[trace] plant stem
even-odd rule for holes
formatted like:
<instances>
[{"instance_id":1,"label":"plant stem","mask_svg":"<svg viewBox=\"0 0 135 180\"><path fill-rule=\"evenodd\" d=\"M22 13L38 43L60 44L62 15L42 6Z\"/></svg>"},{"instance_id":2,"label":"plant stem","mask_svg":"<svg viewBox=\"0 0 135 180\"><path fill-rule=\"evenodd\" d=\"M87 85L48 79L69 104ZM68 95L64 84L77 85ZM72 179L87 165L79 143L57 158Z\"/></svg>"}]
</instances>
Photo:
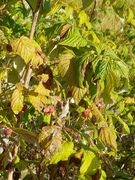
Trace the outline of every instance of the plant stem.
<instances>
[{"instance_id":1,"label":"plant stem","mask_svg":"<svg viewBox=\"0 0 135 180\"><path fill-rule=\"evenodd\" d=\"M37 22L38 17L39 15L40 7L42 0L38 0L36 8L34 12L33 13L33 17L31 29L30 34L30 39L33 39L34 35ZM32 69L30 67L30 62L29 64L26 71L25 78L25 87L28 88L29 86L30 79L32 74Z\"/></svg>"},{"instance_id":2,"label":"plant stem","mask_svg":"<svg viewBox=\"0 0 135 180\"><path fill-rule=\"evenodd\" d=\"M8 175L7 180L13 180L14 166L15 159L17 155L18 151L18 144L16 141L14 144L12 157L12 161L9 166L8 173Z\"/></svg>"}]
</instances>

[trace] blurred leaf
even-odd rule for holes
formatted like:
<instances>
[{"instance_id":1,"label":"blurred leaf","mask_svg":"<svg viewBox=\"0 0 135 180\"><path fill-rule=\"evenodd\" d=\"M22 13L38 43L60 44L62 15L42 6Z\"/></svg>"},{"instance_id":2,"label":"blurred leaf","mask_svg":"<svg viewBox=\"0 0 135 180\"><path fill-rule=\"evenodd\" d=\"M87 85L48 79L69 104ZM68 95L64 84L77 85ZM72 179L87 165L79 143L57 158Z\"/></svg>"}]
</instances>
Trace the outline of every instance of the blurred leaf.
<instances>
[{"instance_id":1,"label":"blurred leaf","mask_svg":"<svg viewBox=\"0 0 135 180\"><path fill-rule=\"evenodd\" d=\"M32 144L36 146L38 146L38 139L36 135L36 134L33 133L25 129L21 128L13 128L13 131L19 135L20 137L21 138L25 141Z\"/></svg>"},{"instance_id":2,"label":"blurred leaf","mask_svg":"<svg viewBox=\"0 0 135 180\"><path fill-rule=\"evenodd\" d=\"M130 130L128 124L125 124L127 123L118 116L116 114L115 117L117 120L122 126L125 133L129 134L130 132Z\"/></svg>"},{"instance_id":3,"label":"blurred leaf","mask_svg":"<svg viewBox=\"0 0 135 180\"><path fill-rule=\"evenodd\" d=\"M117 152L117 145L114 135L107 125L106 122L104 126L100 128L99 135L100 138L105 144L106 145L112 148L113 148L114 151Z\"/></svg>"},{"instance_id":4,"label":"blurred leaf","mask_svg":"<svg viewBox=\"0 0 135 180\"><path fill-rule=\"evenodd\" d=\"M59 45L61 45L73 47L79 48L80 47L85 47L87 45L87 41L83 38L78 29L79 28L73 27L69 29L71 30L68 31L68 34L66 38L66 39L60 42L59 41Z\"/></svg>"},{"instance_id":5,"label":"blurred leaf","mask_svg":"<svg viewBox=\"0 0 135 180\"><path fill-rule=\"evenodd\" d=\"M67 142L69 141L63 143L61 151L57 153L55 153L50 162L50 164L56 164L60 161L62 160L63 161L68 159L70 155L71 155L75 152L73 148L74 148L74 146L73 142Z\"/></svg>"},{"instance_id":6,"label":"blurred leaf","mask_svg":"<svg viewBox=\"0 0 135 180\"><path fill-rule=\"evenodd\" d=\"M22 57L24 60L26 64L33 58L34 55L35 57L35 47L33 41L28 38L24 36L21 36L21 37L14 40L11 45L14 52L15 53Z\"/></svg>"},{"instance_id":7,"label":"blurred leaf","mask_svg":"<svg viewBox=\"0 0 135 180\"><path fill-rule=\"evenodd\" d=\"M128 15L127 22L131 23L132 19L133 21L134 15L134 14L131 8L129 8L128 11Z\"/></svg>"},{"instance_id":8,"label":"blurred leaf","mask_svg":"<svg viewBox=\"0 0 135 180\"><path fill-rule=\"evenodd\" d=\"M84 9L90 6L94 0L82 0L83 8Z\"/></svg>"},{"instance_id":9,"label":"blurred leaf","mask_svg":"<svg viewBox=\"0 0 135 180\"><path fill-rule=\"evenodd\" d=\"M41 132L40 132L38 137L41 148L41 151L43 155L49 159L51 159L53 155L61 150L62 146L62 139L61 128L59 126L55 126L54 125L50 126L47 126L42 128Z\"/></svg>"},{"instance_id":10,"label":"blurred leaf","mask_svg":"<svg viewBox=\"0 0 135 180\"><path fill-rule=\"evenodd\" d=\"M88 31L91 27L91 22L90 24L89 19L86 13L84 12L86 11L81 11L79 14L79 20L80 18L79 23L80 27L82 24L85 24L88 29Z\"/></svg>"},{"instance_id":11,"label":"blurred leaf","mask_svg":"<svg viewBox=\"0 0 135 180\"><path fill-rule=\"evenodd\" d=\"M38 0L33 0L35 1L31 0L27 0L27 1L30 6L30 7L33 11L33 13L36 9L37 4Z\"/></svg>"},{"instance_id":12,"label":"blurred leaf","mask_svg":"<svg viewBox=\"0 0 135 180\"><path fill-rule=\"evenodd\" d=\"M80 170L80 174L87 175L87 174L90 175L94 175L96 172L99 166L99 160L97 155L93 152L89 150L88 151L84 151L84 152L81 164Z\"/></svg>"}]
</instances>

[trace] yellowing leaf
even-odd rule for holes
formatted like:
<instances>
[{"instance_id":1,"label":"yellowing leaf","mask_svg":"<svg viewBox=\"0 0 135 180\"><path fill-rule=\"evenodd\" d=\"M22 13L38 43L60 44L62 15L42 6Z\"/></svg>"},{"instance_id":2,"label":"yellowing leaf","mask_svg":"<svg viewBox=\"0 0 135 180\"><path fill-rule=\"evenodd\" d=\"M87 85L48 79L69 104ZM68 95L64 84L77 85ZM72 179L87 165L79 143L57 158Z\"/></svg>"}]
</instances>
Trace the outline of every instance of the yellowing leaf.
<instances>
[{"instance_id":1,"label":"yellowing leaf","mask_svg":"<svg viewBox=\"0 0 135 180\"><path fill-rule=\"evenodd\" d=\"M129 8L128 11L128 15L127 22L131 23L132 19L133 21L134 15L134 14L131 8Z\"/></svg>"},{"instance_id":2,"label":"yellowing leaf","mask_svg":"<svg viewBox=\"0 0 135 180\"><path fill-rule=\"evenodd\" d=\"M21 90L17 89L16 88L13 92L11 100L11 107L14 113L17 114L21 111L23 107L23 103L24 99L23 92Z\"/></svg>"},{"instance_id":3,"label":"yellowing leaf","mask_svg":"<svg viewBox=\"0 0 135 180\"><path fill-rule=\"evenodd\" d=\"M100 138L105 144L106 145L112 148L113 148L113 149L116 153L117 149L117 145L116 140L113 133L112 132L109 128L110 127L104 126L100 128L99 135Z\"/></svg>"},{"instance_id":4,"label":"yellowing leaf","mask_svg":"<svg viewBox=\"0 0 135 180\"><path fill-rule=\"evenodd\" d=\"M41 81L45 83L49 78L48 74L43 74L41 75L37 75L37 78L41 80Z\"/></svg>"},{"instance_id":5,"label":"yellowing leaf","mask_svg":"<svg viewBox=\"0 0 135 180\"><path fill-rule=\"evenodd\" d=\"M39 135L39 142L41 147L41 151L43 155L49 159L51 159L53 155L61 150L62 146L62 140L61 127L52 125L50 126L43 127Z\"/></svg>"},{"instance_id":6,"label":"yellowing leaf","mask_svg":"<svg viewBox=\"0 0 135 180\"><path fill-rule=\"evenodd\" d=\"M31 41L28 37L22 36L21 37L14 40L11 45L14 52L23 58L26 64L31 60L34 55L35 57L35 47L32 41L32 39Z\"/></svg>"},{"instance_id":7,"label":"yellowing leaf","mask_svg":"<svg viewBox=\"0 0 135 180\"><path fill-rule=\"evenodd\" d=\"M45 96L49 96L50 92L50 90L46 89L43 84L42 82L38 82L40 83L36 86L35 87L35 92L41 94Z\"/></svg>"},{"instance_id":8,"label":"yellowing leaf","mask_svg":"<svg viewBox=\"0 0 135 180\"><path fill-rule=\"evenodd\" d=\"M135 19L132 19L131 22L131 24L135 26Z\"/></svg>"},{"instance_id":9,"label":"yellowing leaf","mask_svg":"<svg viewBox=\"0 0 135 180\"><path fill-rule=\"evenodd\" d=\"M79 14L80 22L79 20L79 25L85 24L87 26L88 30L91 28L91 23L89 21L87 14L86 15L85 11L81 11Z\"/></svg>"},{"instance_id":10,"label":"yellowing leaf","mask_svg":"<svg viewBox=\"0 0 135 180\"><path fill-rule=\"evenodd\" d=\"M135 99L130 97L126 97L124 100L124 101L126 104L130 104L135 103Z\"/></svg>"},{"instance_id":11,"label":"yellowing leaf","mask_svg":"<svg viewBox=\"0 0 135 180\"><path fill-rule=\"evenodd\" d=\"M29 97L29 99L31 103L35 108L36 109L41 112L43 108L44 108L46 104L49 104L49 101L44 95L32 92L30 92Z\"/></svg>"},{"instance_id":12,"label":"yellowing leaf","mask_svg":"<svg viewBox=\"0 0 135 180\"><path fill-rule=\"evenodd\" d=\"M76 103L77 104L78 104L85 94L87 90L86 88L81 88L73 86L71 89L72 95Z\"/></svg>"},{"instance_id":13,"label":"yellowing leaf","mask_svg":"<svg viewBox=\"0 0 135 180\"><path fill-rule=\"evenodd\" d=\"M50 162L50 164L57 164L57 162L59 162L61 160L67 160L71 154L72 155L75 151L74 150L74 146L73 142L64 142L64 145L63 143L62 148L60 152L56 153L55 153Z\"/></svg>"},{"instance_id":14,"label":"yellowing leaf","mask_svg":"<svg viewBox=\"0 0 135 180\"><path fill-rule=\"evenodd\" d=\"M95 155L94 152L90 151L85 151L82 159L80 170L80 174L89 175L94 175L96 172L99 166L99 161L98 156Z\"/></svg>"},{"instance_id":15,"label":"yellowing leaf","mask_svg":"<svg viewBox=\"0 0 135 180\"><path fill-rule=\"evenodd\" d=\"M31 65L34 67L39 67L42 63L43 65L43 58L40 56L38 56L40 55L35 53L32 58L31 61Z\"/></svg>"}]
</instances>

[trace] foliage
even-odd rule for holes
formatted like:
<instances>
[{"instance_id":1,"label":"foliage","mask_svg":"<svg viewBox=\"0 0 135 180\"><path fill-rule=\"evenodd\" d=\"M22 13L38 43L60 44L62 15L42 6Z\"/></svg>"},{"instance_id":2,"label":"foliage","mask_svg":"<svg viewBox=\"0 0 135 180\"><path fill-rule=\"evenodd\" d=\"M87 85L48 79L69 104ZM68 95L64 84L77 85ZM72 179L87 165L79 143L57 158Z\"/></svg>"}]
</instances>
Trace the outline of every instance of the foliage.
<instances>
[{"instance_id":1,"label":"foliage","mask_svg":"<svg viewBox=\"0 0 135 180\"><path fill-rule=\"evenodd\" d=\"M93 180L116 179L134 179L135 147L133 143L135 138L134 103L135 105L134 93L135 65L134 67L135 51L135 32L134 28L135 24L135 3L131 0L72 0L59 0L55 1L47 0L1 0L0 5L0 94L1 101L0 106L0 177L6 179L68 179Z\"/></svg>"}]
</instances>

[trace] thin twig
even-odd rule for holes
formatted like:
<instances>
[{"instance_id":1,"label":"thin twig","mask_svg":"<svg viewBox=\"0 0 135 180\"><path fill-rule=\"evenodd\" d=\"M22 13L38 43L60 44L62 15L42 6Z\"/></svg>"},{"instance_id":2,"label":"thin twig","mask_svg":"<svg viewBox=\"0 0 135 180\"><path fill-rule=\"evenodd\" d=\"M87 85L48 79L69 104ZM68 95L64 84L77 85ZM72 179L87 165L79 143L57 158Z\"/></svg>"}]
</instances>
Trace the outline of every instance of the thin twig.
<instances>
[{"instance_id":1,"label":"thin twig","mask_svg":"<svg viewBox=\"0 0 135 180\"><path fill-rule=\"evenodd\" d=\"M30 39L34 39L33 38L35 31L36 26L39 13L40 9L40 7L42 0L38 0L36 8L34 12L33 13L33 17L31 29L30 34ZM25 87L28 88L29 86L30 79L32 74L32 68L30 68L30 63L29 63L25 76Z\"/></svg>"}]
</instances>

